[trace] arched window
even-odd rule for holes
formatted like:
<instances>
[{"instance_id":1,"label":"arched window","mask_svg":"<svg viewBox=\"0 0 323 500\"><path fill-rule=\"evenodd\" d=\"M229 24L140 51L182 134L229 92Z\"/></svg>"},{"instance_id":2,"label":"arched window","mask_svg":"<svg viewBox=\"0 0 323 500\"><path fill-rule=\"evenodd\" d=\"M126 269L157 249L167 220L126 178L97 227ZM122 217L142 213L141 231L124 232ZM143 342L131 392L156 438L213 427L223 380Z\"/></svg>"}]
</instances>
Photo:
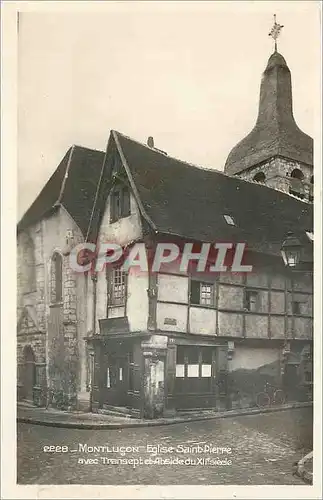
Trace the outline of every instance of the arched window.
<instances>
[{"instance_id":1,"label":"arched window","mask_svg":"<svg viewBox=\"0 0 323 500\"><path fill-rule=\"evenodd\" d=\"M258 172L253 178L254 181L257 182L264 183L266 179L266 177L264 173L262 172Z\"/></svg>"},{"instance_id":2,"label":"arched window","mask_svg":"<svg viewBox=\"0 0 323 500\"><path fill-rule=\"evenodd\" d=\"M299 169L298 170L297 168L292 171L290 176L291 178L290 182L289 193L299 198L304 198L304 189L303 182L304 176L303 172Z\"/></svg>"},{"instance_id":3,"label":"arched window","mask_svg":"<svg viewBox=\"0 0 323 500\"><path fill-rule=\"evenodd\" d=\"M295 179L302 180L304 179L304 175L302 171L301 170L296 168L297 169L294 169L291 173L291 177Z\"/></svg>"},{"instance_id":4,"label":"arched window","mask_svg":"<svg viewBox=\"0 0 323 500\"><path fill-rule=\"evenodd\" d=\"M51 303L55 303L62 302L63 294L63 278L62 274L63 268L62 256L57 252L55 252L52 257L51 266Z\"/></svg>"}]
</instances>

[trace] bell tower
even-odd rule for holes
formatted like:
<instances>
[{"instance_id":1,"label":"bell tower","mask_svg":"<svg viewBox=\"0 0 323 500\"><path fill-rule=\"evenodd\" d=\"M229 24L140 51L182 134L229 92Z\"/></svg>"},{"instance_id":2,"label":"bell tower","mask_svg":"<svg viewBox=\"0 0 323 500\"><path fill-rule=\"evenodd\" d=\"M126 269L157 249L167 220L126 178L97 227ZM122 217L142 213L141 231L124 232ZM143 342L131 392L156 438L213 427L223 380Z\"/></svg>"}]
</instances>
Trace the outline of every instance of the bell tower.
<instances>
[{"instance_id":1,"label":"bell tower","mask_svg":"<svg viewBox=\"0 0 323 500\"><path fill-rule=\"evenodd\" d=\"M265 184L270 187L281 190L308 201L313 202L313 139L299 129L293 116L291 74L284 57L277 50L277 39L283 26L278 24L275 17L274 26L269 34L275 41L274 52L270 57L262 77L260 92L258 116L256 123L252 131L233 148L228 157L225 166L225 173Z\"/></svg>"}]
</instances>

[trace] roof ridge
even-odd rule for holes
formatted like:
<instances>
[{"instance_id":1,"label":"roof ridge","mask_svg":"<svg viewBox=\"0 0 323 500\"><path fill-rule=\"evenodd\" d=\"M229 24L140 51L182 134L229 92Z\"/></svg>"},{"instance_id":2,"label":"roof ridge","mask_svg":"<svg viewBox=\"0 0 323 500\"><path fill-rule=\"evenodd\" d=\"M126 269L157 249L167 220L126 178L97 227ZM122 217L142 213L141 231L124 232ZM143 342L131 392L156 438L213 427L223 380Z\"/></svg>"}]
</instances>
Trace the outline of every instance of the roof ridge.
<instances>
[{"instance_id":1,"label":"roof ridge","mask_svg":"<svg viewBox=\"0 0 323 500\"><path fill-rule=\"evenodd\" d=\"M105 154L105 151L95 148L91 148L86 146L83 146L79 144L73 144L71 147L82 149L89 151L92 151L101 153Z\"/></svg>"},{"instance_id":2,"label":"roof ridge","mask_svg":"<svg viewBox=\"0 0 323 500\"><path fill-rule=\"evenodd\" d=\"M245 182L251 184L257 185L261 188L265 188L269 189L273 191L277 191L285 195L293 198L303 203L310 204L308 201L297 197L280 189L276 189L269 186L265 184L262 184L251 179L250 180L235 176L229 174L223 171L217 169L213 167L205 167L194 164L181 159L162 152L162 151L151 147L146 144L118 131L112 129L111 131L133 142L145 147L150 150L154 151L156 153L181 163L188 167L192 167L198 169L202 171L210 172L215 174L219 174L228 178L233 179L240 182Z\"/></svg>"},{"instance_id":3,"label":"roof ridge","mask_svg":"<svg viewBox=\"0 0 323 500\"><path fill-rule=\"evenodd\" d=\"M153 148L142 142L132 138L133 137L127 136L127 135L115 130L112 131L127 139L140 145L145 147L150 150L155 152L156 153L166 157L180 162L188 166L196 168L201 170L219 173L226 176L227 177L232 177L224 172L224 171L216 169L215 167L207 167L200 165L194 164L180 158L171 155L162 151L157 148Z\"/></svg>"}]
</instances>

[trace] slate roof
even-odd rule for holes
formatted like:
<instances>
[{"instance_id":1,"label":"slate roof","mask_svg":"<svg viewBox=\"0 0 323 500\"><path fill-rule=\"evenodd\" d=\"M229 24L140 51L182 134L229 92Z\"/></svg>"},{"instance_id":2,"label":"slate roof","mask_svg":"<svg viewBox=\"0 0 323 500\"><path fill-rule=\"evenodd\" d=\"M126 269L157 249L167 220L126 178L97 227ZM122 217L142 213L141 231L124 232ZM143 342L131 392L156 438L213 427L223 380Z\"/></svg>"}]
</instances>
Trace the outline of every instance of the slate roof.
<instances>
[{"instance_id":1,"label":"slate roof","mask_svg":"<svg viewBox=\"0 0 323 500\"><path fill-rule=\"evenodd\" d=\"M303 163L313 165L313 139L299 129L294 119L292 107L292 92L290 71L283 56L275 51L270 57L261 82L258 118L253 130L233 148L228 157L225 166L225 172L231 175L237 174L274 156L279 155Z\"/></svg>"},{"instance_id":2,"label":"slate roof","mask_svg":"<svg viewBox=\"0 0 323 500\"><path fill-rule=\"evenodd\" d=\"M40 220L58 205L63 205L77 223L85 236L94 241L112 184L110 180L112 162L108 160L118 151L128 176L142 216L153 232L171 236L179 236L193 241L218 242L246 242L249 249L273 255L279 255L281 244L289 230L305 236L305 231L313 231L312 205L263 185L229 176L217 170L200 168L171 157L159 150L147 146L113 130L110 137L106 156L103 152L76 146L71 147L39 195L18 224L18 232ZM223 215L230 215L235 222L234 226L228 224Z\"/></svg>"},{"instance_id":3,"label":"slate roof","mask_svg":"<svg viewBox=\"0 0 323 500\"><path fill-rule=\"evenodd\" d=\"M154 149L133 140L117 132L112 132L116 141L137 198L142 206L142 215L156 232L180 236L198 241L212 242L216 241L239 242L247 242L248 248L274 255L279 255L281 245L288 231L303 232L313 229L312 212L312 205L263 185L228 176L216 170L200 168L170 157ZM230 215L235 222L235 226L228 225L223 215Z\"/></svg>"},{"instance_id":4,"label":"slate roof","mask_svg":"<svg viewBox=\"0 0 323 500\"><path fill-rule=\"evenodd\" d=\"M61 204L66 209L76 222L85 236L86 233L94 202L95 195L101 171L104 158L104 152L74 145L68 150L61 162L40 193L30 207L26 212L18 224L18 232L25 229L40 220Z\"/></svg>"}]
</instances>

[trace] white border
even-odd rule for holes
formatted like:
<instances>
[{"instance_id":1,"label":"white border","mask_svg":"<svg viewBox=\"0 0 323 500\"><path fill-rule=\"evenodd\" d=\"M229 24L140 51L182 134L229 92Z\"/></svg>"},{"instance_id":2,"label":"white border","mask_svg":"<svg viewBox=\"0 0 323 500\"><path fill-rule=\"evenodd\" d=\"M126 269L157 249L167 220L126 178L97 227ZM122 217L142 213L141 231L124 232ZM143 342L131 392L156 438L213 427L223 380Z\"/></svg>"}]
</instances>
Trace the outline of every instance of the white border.
<instances>
[{"instance_id":1,"label":"white border","mask_svg":"<svg viewBox=\"0 0 323 500\"><path fill-rule=\"evenodd\" d=\"M16 383L16 364L15 360L16 346L16 246L15 242L16 230L16 197L17 131L16 115L17 105L17 47L16 14L18 10L38 12L51 11L82 11L105 10L107 2L85 1L27 2L29 1L14 2L6 1L1 4L2 15L1 20L2 113L1 184L2 188L1 269L2 314L1 319L1 389L2 427L1 431L2 443L1 450L2 498L48 498L52 499L71 498L112 498L116 499L182 498L188 499L207 498L261 498L265 499L280 498L293 499L320 498L322 485L321 480L322 460L321 453L322 431L322 373L321 369L322 335L321 321L322 287L322 255L321 251L322 231L321 209L322 205L322 152L321 148L322 100L321 92L322 80L317 82L317 102L315 143L315 274L315 295L314 299L315 315L315 409L314 425L315 481L313 486L258 486L133 486L93 486L89 485L75 486L16 486L16 416L15 405ZM217 2L217 7L226 10L233 7L236 15L238 9L275 11L275 2L226 2ZM148 2L119 2L116 9L145 9ZM293 9L300 9L307 1L289 2L279 2L279 9L285 8L287 13L293 3ZM187 9L196 9L201 2L187 2ZM163 9L166 2L154 2L156 9ZM317 4L321 12L322 2L311 2ZM320 73L322 76L322 58Z\"/></svg>"}]
</instances>

